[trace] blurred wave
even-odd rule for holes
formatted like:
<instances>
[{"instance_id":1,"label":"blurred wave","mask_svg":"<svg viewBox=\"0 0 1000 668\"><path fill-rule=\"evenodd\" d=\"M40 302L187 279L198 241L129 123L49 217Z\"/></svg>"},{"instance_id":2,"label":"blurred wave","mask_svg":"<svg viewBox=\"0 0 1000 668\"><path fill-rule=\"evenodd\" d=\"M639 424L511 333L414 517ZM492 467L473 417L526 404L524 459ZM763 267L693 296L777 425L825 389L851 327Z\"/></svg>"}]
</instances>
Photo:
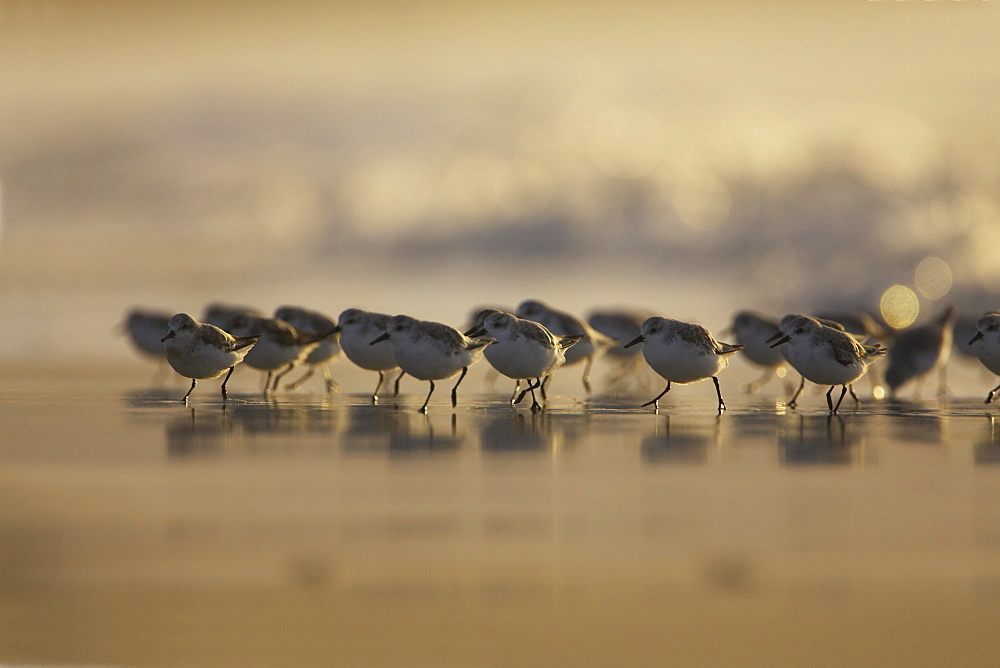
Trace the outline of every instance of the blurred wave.
<instances>
[{"instance_id":1,"label":"blurred wave","mask_svg":"<svg viewBox=\"0 0 1000 668\"><path fill-rule=\"evenodd\" d=\"M343 266L384 290L416 271L510 272L517 295L481 295L477 302L532 296L570 286L593 292L596 283L621 274L625 301L640 302L645 282L701 292L682 303L686 318L710 300L712 318L742 305L773 310L864 306L878 315L880 300L894 284L913 292L921 317L946 301L973 312L996 308L1000 263L1000 127L983 111L996 102L996 75L985 56L971 63L947 45L973 45L985 54L1000 49L988 34L993 16L970 8L923 19L884 7L822 8L793 4L779 16L727 2L721 17L690 3L657 10L593 3L569 19L555 5L500 12L495 7L449 6L453 21L441 23L428 11L385 6L396 21L380 29L376 11L300 3L287 11L254 7L210 46L201 25L188 45L180 36L198 18L224 20L236 11L227 4L183 18L166 10L127 9L108 35L107 55L86 28L100 22L106 4L50 3L48 14L18 7L0 27L13 42L6 52L11 95L0 113L13 129L0 139L3 300L15 319L28 317L40 293L98 293L94 309L119 312L138 299L156 305L231 296L251 302L305 282L329 282ZM12 48L55 44L60 35L81 49L78 84L49 59L11 58ZM854 50L831 59L823 50L836 35L852 34ZM525 48L513 54L503 35L524 33ZM130 27L150 29L149 47L136 46ZM889 28L898 43L887 61L879 60ZM760 38L777 40L781 58L760 47ZM669 26L670 39L652 40L656 26ZM604 37L596 49L585 48L594 34ZM923 49L932 34L942 50ZM412 18L412 34L399 27Z\"/></svg>"}]
</instances>

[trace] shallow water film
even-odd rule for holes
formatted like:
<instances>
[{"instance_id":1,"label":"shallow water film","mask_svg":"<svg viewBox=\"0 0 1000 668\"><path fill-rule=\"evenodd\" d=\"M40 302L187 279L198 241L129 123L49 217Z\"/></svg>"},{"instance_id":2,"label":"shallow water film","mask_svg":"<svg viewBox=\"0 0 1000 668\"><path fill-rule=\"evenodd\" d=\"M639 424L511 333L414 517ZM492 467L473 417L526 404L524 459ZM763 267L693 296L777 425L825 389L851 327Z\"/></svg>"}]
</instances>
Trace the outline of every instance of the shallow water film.
<instances>
[{"instance_id":1,"label":"shallow water film","mask_svg":"<svg viewBox=\"0 0 1000 668\"><path fill-rule=\"evenodd\" d=\"M218 663L397 665L692 663L828 664L898 662L984 664L1000 650L993 624L1000 602L1000 413L977 398L871 402L828 416L822 394L808 389L798 411L785 409L776 393L744 394L730 378L725 415L717 416L710 382L677 387L662 401L659 413L637 408L648 393L573 397L574 382L560 377L548 410L539 414L508 407L506 389L472 374L454 411L442 391L425 416L416 412L425 390L415 382L373 407L365 393L279 393L265 401L245 376L224 405L210 381L182 405L183 382L154 388L133 380L20 381L2 390L0 464L0 652L6 661L33 663L167 664Z\"/></svg>"}]
</instances>

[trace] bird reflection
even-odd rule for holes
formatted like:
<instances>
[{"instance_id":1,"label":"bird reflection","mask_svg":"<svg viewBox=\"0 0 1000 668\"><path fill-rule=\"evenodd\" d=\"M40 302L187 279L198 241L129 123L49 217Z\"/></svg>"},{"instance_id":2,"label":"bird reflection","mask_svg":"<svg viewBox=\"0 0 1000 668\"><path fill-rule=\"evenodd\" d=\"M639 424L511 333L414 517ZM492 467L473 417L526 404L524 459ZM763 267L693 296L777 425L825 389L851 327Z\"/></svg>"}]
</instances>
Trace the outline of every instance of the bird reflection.
<instances>
[{"instance_id":1,"label":"bird reflection","mask_svg":"<svg viewBox=\"0 0 1000 668\"><path fill-rule=\"evenodd\" d=\"M860 439L847 427L845 418L839 415L815 416L799 415L797 422L787 429L778 431L778 444L783 464L792 466L807 465L849 465L857 459L857 449Z\"/></svg>"},{"instance_id":2,"label":"bird reflection","mask_svg":"<svg viewBox=\"0 0 1000 668\"><path fill-rule=\"evenodd\" d=\"M365 404L346 407L346 428L341 439L341 449L348 454L370 453L375 454L401 454L419 452L453 451L457 449L462 440L459 436L456 413L445 416L430 416L426 414L414 414L410 411L390 409Z\"/></svg>"},{"instance_id":3,"label":"bird reflection","mask_svg":"<svg viewBox=\"0 0 1000 668\"><path fill-rule=\"evenodd\" d=\"M166 450L168 459L183 459L199 457L216 457L221 455L232 446L234 440L233 425L224 409L198 409L191 407L185 414L169 422L165 429Z\"/></svg>"},{"instance_id":4,"label":"bird reflection","mask_svg":"<svg viewBox=\"0 0 1000 668\"><path fill-rule=\"evenodd\" d=\"M886 407L894 419L884 421L887 437L894 441L899 442L939 445L943 444L946 440L947 417L938 411L934 406L919 402L909 402L896 399L889 401Z\"/></svg>"},{"instance_id":5,"label":"bird reflection","mask_svg":"<svg viewBox=\"0 0 1000 668\"><path fill-rule=\"evenodd\" d=\"M400 428L390 431L389 436L388 448L391 455L397 455L416 452L432 452L453 451L457 450L462 440L458 435L457 424L457 417L453 412L450 416L447 426L435 425L436 421L426 414L413 415L405 413L402 420L397 424Z\"/></svg>"},{"instance_id":6,"label":"bird reflection","mask_svg":"<svg viewBox=\"0 0 1000 668\"><path fill-rule=\"evenodd\" d=\"M492 452L541 452L557 450L556 437L552 427L552 415L544 413L505 412L482 420L480 431L480 439L482 450Z\"/></svg>"},{"instance_id":7,"label":"bird reflection","mask_svg":"<svg viewBox=\"0 0 1000 668\"><path fill-rule=\"evenodd\" d=\"M278 450L301 449L307 442L304 437L321 437L316 443L318 450L330 449L337 441L329 437L335 433L339 413L321 406L303 405L288 405L275 402L260 402L222 406L191 407L190 412L167 423L165 430L167 455L170 459L197 456L220 456L239 452L244 454Z\"/></svg>"},{"instance_id":8,"label":"bird reflection","mask_svg":"<svg viewBox=\"0 0 1000 668\"><path fill-rule=\"evenodd\" d=\"M988 427L984 438L975 444L974 451L974 461L977 466L984 465L1000 465L1000 422L996 416L987 416L988 423Z\"/></svg>"},{"instance_id":9,"label":"bird reflection","mask_svg":"<svg viewBox=\"0 0 1000 668\"><path fill-rule=\"evenodd\" d=\"M243 432L248 435L289 435L312 434L332 434L336 423L336 414L327 407L317 404L292 404L274 401L243 403L230 406L227 410L233 421L240 426Z\"/></svg>"},{"instance_id":10,"label":"bird reflection","mask_svg":"<svg viewBox=\"0 0 1000 668\"><path fill-rule=\"evenodd\" d=\"M696 422L672 420L672 416L667 415L664 423L657 426L657 433L644 437L641 446L641 457L644 462L655 464L707 464L710 450L718 447L721 425L718 415L710 420Z\"/></svg>"},{"instance_id":11,"label":"bird reflection","mask_svg":"<svg viewBox=\"0 0 1000 668\"><path fill-rule=\"evenodd\" d=\"M144 389L134 390L127 393L124 400L125 405L131 408L143 408L161 405L172 399L176 399L175 391L164 388L146 388Z\"/></svg>"}]
</instances>

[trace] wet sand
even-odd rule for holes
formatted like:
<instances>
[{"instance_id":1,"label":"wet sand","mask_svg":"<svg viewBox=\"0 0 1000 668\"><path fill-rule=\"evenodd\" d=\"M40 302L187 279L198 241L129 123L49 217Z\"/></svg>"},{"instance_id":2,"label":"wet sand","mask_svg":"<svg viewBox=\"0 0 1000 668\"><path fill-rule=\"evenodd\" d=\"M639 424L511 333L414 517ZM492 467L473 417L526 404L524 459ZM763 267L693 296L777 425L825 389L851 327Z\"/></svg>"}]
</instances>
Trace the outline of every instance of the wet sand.
<instances>
[{"instance_id":1,"label":"wet sand","mask_svg":"<svg viewBox=\"0 0 1000 668\"><path fill-rule=\"evenodd\" d=\"M488 393L481 376L471 376L454 412L441 392L427 417L415 413L425 390L413 382L402 397L372 407L358 388L368 387L368 376L351 376L345 393L324 397L317 390L262 400L245 378L224 408L214 382L201 383L187 408L176 401L186 387L146 388L142 372L101 378L82 372L56 378L24 373L4 388L0 402L4 432L0 453L0 660L17 663L110 664L586 665L675 663L796 665L990 663L1000 648L993 622L1000 602L1000 415L978 397L868 403L830 418L821 394L808 393L800 411L781 409L775 394L741 395L736 373L722 384L730 410L718 418L711 384L675 388L656 414L634 408L646 395L598 396L588 406L573 397L574 383L561 378L551 410L538 416L505 406L506 382Z\"/></svg>"}]
</instances>

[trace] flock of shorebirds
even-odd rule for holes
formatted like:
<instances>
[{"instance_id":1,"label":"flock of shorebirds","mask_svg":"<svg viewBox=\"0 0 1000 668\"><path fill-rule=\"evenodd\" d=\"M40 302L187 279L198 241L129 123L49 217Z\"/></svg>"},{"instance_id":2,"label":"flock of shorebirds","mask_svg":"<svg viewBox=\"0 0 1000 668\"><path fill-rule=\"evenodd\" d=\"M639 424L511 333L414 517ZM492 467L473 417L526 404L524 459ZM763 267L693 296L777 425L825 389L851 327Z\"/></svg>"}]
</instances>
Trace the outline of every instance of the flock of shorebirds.
<instances>
[{"instance_id":1,"label":"flock of shorebirds","mask_svg":"<svg viewBox=\"0 0 1000 668\"><path fill-rule=\"evenodd\" d=\"M647 365L667 382L662 392L641 406L655 406L674 384L685 384L711 378L716 388L719 414L726 410L718 378L736 352L765 371L750 387L751 391L790 366L803 378L786 405L794 408L806 381L830 388L825 395L830 414L837 413L847 392L861 406L853 386L876 361L888 358L884 379L891 395L903 385L939 369L943 388L945 364L955 335L992 372L1000 376L1000 313L986 313L961 332L955 324L954 308L947 308L931 322L887 335L870 316L859 314L829 318L792 314L777 320L750 311L736 314L728 331L737 343L719 343L704 326L632 311L597 311L585 320L530 299L511 312L493 308L478 309L464 332L442 323L351 308L342 312L337 320L313 310L283 305L270 317L247 307L210 305L200 321L185 313L172 315L142 310L129 312L126 328L138 349L164 358L176 372L192 381L182 401L187 402L198 381L225 376L220 390L225 401L227 380L240 362L265 372L264 395L277 391L280 380L299 364L308 368L305 375L284 387L296 389L319 368L323 374L327 391L337 390L327 364L342 354L361 368L377 372L379 378L370 400L376 405L385 379L395 376L395 392L403 375L429 382L429 390L419 411L426 412L437 381L459 376L451 391L452 408L457 405L457 391L470 366L484 356L497 373L516 381L510 404L516 407L530 394L532 412L544 409L547 382L557 368L582 363L586 394L591 392L589 377L594 359L604 354L636 360L639 347ZM885 392L876 379L872 394L879 399ZM993 401L1000 385L989 392L985 404ZM835 402L833 392L839 385L841 391Z\"/></svg>"}]
</instances>

